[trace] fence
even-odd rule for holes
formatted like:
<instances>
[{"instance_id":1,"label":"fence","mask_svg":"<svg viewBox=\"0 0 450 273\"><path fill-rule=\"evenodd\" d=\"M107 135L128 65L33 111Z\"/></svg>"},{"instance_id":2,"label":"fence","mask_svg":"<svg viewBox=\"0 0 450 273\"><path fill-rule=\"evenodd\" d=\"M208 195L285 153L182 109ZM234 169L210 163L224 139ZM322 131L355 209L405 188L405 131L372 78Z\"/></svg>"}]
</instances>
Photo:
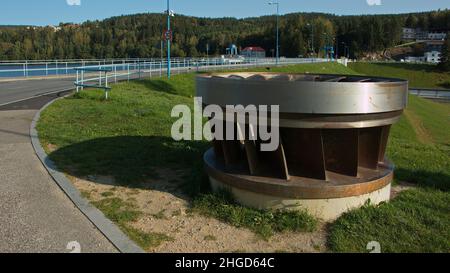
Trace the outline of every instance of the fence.
<instances>
[{"instance_id":1,"label":"fence","mask_svg":"<svg viewBox=\"0 0 450 273\"><path fill-rule=\"evenodd\" d=\"M145 70L151 73L159 72L162 74L167 68L167 61L163 59L90 59L88 60L63 60L21 61L4 61L0 62L0 78L17 78L40 77L59 77L76 76L76 68L85 67L95 67L110 68L114 70L112 73L117 74L118 71L129 74L141 70ZM274 58L254 59L237 59L211 58L205 59L184 58L182 59L172 59L172 68L174 72L182 70L203 69L203 70L216 69L220 67L225 69L235 67L273 65L277 62ZM324 59L310 59L296 58L294 59L281 59L279 64L293 64L319 62L324 62L328 60Z\"/></svg>"},{"instance_id":2,"label":"fence","mask_svg":"<svg viewBox=\"0 0 450 273\"><path fill-rule=\"evenodd\" d=\"M141 60L131 62L123 62L116 64L85 66L74 68L76 72L76 79L74 83L77 88L77 92L85 87L92 87L104 89L107 97L108 83L145 77L161 77L167 73L167 65L166 61L150 61ZM269 58L265 59L220 59L176 59L171 62L171 67L172 75L197 71L221 70L234 69L240 69L254 67L271 66L276 64L276 59ZM281 59L279 64L284 65L306 63L325 62L325 59L302 59Z\"/></svg>"},{"instance_id":3,"label":"fence","mask_svg":"<svg viewBox=\"0 0 450 273\"><path fill-rule=\"evenodd\" d=\"M450 101L450 90L441 90L429 89L425 89L411 88L410 90L410 94L429 99L442 100L446 101Z\"/></svg>"}]
</instances>

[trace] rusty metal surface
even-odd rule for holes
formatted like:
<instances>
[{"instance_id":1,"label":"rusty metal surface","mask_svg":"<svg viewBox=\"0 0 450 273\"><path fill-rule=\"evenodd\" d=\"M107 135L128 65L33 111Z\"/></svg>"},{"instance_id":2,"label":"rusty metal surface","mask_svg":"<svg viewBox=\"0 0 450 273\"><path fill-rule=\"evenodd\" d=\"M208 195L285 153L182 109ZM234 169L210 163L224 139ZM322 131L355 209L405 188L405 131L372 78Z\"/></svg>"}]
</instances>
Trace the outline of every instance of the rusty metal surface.
<instances>
[{"instance_id":1,"label":"rusty metal surface","mask_svg":"<svg viewBox=\"0 0 450 273\"><path fill-rule=\"evenodd\" d=\"M359 153L358 164L359 166L374 169L376 169L379 162L380 153L383 130L383 127L377 127L373 128L365 128L359 130L359 142L358 147Z\"/></svg>"},{"instance_id":2,"label":"rusty metal surface","mask_svg":"<svg viewBox=\"0 0 450 273\"><path fill-rule=\"evenodd\" d=\"M326 175L324 153L321 130L301 129L281 128L281 135L284 145L289 174L295 176L305 177L326 180Z\"/></svg>"},{"instance_id":3,"label":"rusty metal surface","mask_svg":"<svg viewBox=\"0 0 450 273\"><path fill-rule=\"evenodd\" d=\"M322 130L326 170L349 176L356 177L358 173L358 130L347 129L343 130Z\"/></svg>"},{"instance_id":4,"label":"rusty metal surface","mask_svg":"<svg viewBox=\"0 0 450 273\"><path fill-rule=\"evenodd\" d=\"M221 73L223 74L203 75L197 77L197 95L202 97L204 104L214 104L222 106L231 105L280 105L280 112L287 113L318 114L367 114L400 111L405 108L408 98L408 82L400 79L394 79L369 77L330 75L287 74L277 73Z\"/></svg>"},{"instance_id":5,"label":"rusty metal surface","mask_svg":"<svg viewBox=\"0 0 450 273\"><path fill-rule=\"evenodd\" d=\"M280 105L280 125L273 130L280 130L280 144L277 150L272 152L260 152L262 142L256 133L258 129L255 124L250 124L247 115L245 123L234 124L237 134L246 137L240 141L214 141L212 149L206 153L204 159L208 173L212 178L236 188L277 197L308 199L317 199L340 198L367 194L383 188L393 181L393 167L385 158L386 149L391 125L399 120L407 103L408 85L406 81L395 79L337 75L284 74L280 73L236 73L226 74L203 75L197 78L197 93L203 100L204 105L216 104L223 108L229 105ZM262 117L258 117L259 124L266 114L262 113ZM235 113L228 113L227 115L235 117Z\"/></svg>"},{"instance_id":6,"label":"rusty metal surface","mask_svg":"<svg viewBox=\"0 0 450 273\"><path fill-rule=\"evenodd\" d=\"M252 192L285 198L302 199L321 199L340 198L363 195L383 188L392 182L393 178L393 169L391 165L385 164L381 165L377 170L362 169L358 172L365 174L365 179L354 177L350 177L330 172L327 172L327 176L330 180L322 180L293 176L290 177L288 184L285 179L258 176L250 175L244 172L229 170L215 156L212 148L204 156L206 170L209 176L227 185Z\"/></svg>"}]
</instances>

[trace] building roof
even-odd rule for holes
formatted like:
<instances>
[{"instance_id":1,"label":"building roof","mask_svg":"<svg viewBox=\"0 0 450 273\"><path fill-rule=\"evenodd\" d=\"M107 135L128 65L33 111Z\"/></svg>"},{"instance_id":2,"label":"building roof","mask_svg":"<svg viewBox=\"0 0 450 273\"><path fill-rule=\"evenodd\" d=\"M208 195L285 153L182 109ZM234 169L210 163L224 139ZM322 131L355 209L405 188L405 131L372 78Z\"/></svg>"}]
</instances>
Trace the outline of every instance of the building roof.
<instances>
[{"instance_id":1,"label":"building roof","mask_svg":"<svg viewBox=\"0 0 450 273\"><path fill-rule=\"evenodd\" d=\"M247 47L245 48L241 51L246 51L261 52L265 52L265 50L263 48L259 47Z\"/></svg>"}]
</instances>

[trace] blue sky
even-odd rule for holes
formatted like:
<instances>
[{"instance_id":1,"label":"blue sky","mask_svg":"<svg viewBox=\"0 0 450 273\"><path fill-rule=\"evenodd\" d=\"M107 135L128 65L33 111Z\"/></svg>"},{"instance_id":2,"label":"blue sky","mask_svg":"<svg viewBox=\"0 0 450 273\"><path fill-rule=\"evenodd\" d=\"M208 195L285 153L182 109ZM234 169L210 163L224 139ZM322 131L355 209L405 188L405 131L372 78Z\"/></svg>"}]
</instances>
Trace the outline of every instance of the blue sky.
<instances>
[{"instance_id":1,"label":"blue sky","mask_svg":"<svg viewBox=\"0 0 450 273\"><path fill-rule=\"evenodd\" d=\"M166 9L166 0L2 0L0 7L0 25L39 25L58 24L62 22L82 22L88 20L102 19L117 15L147 12L159 13ZM400 13L450 8L450 0L311 0L279 0L281 13L300 12L321 12L332 13L341 15L356 14ZM171 0L172 8L176 13L205 17L219 17L226 16L238 18L270 14L274 12L274 7L267 5L268 0ZM72 2L81 1L81 5L68 5L67 1ZM369 5L368 2L376 3L381 1L381 5Z\"/></svg>"}]
</instances>

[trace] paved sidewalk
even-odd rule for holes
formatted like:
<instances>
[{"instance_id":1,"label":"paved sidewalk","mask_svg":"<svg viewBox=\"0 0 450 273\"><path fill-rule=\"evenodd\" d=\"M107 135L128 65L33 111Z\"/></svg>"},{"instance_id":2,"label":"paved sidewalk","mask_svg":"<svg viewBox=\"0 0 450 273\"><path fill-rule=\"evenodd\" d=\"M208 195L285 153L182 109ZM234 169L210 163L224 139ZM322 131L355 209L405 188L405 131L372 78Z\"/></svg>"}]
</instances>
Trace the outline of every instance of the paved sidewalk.
<instances>
[{"instance_id":1,"label":"paved sidewalk","mask_svg":"<svg viewBox=\"0 0 450 273\"><path fill-rule=\"evenodd\" d=\"M115 248L73 204L52 179L36 156L30 141L29 130L32 119L42 102L42 98L37 101L14 106L9 108L0 107L0 252L71 252L66 249L68 243L74 241L80 243L82 252L118 252Z\"/></svg>"}]
</instances>

